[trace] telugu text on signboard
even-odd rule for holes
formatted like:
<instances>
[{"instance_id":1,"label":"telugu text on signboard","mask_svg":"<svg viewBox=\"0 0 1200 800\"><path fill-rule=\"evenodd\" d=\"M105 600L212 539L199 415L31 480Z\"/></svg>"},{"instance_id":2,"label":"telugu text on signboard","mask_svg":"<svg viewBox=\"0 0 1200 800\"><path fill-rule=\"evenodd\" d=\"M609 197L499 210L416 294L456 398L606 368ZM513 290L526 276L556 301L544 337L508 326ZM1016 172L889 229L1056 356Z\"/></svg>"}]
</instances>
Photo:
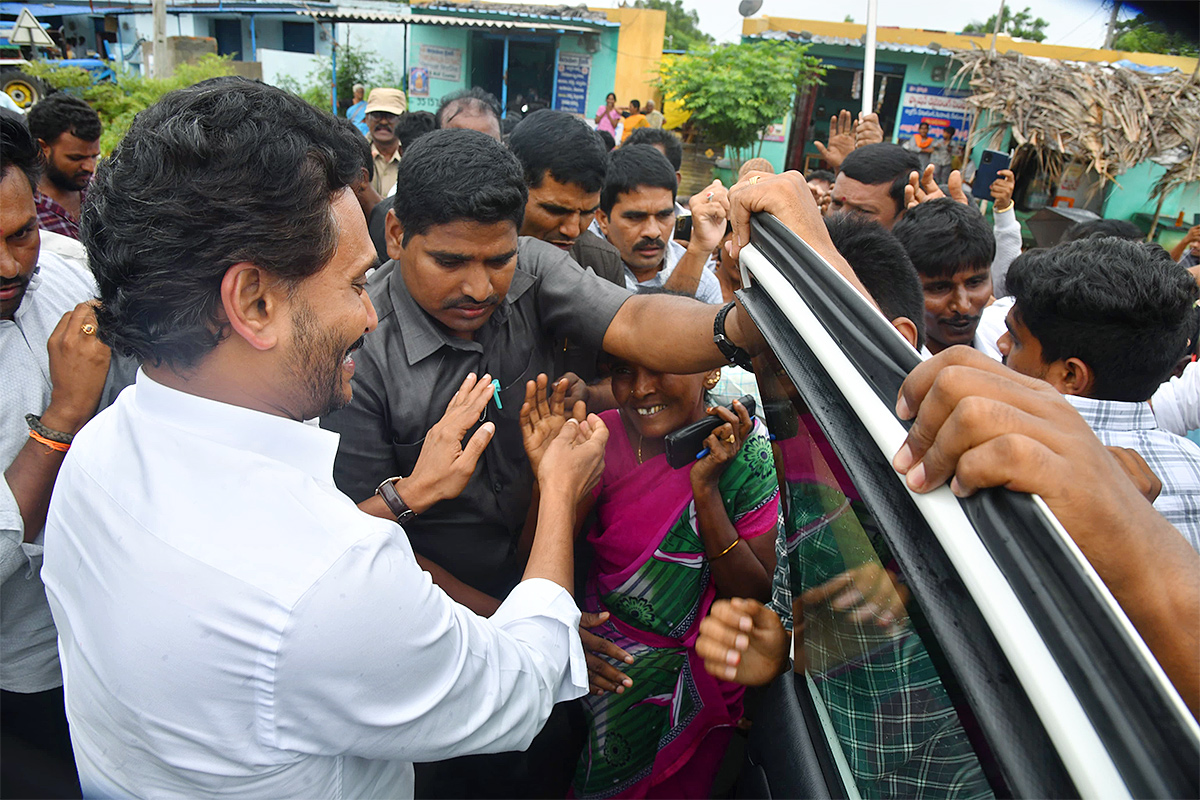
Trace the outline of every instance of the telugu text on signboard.
<instances>
[{"instance_id":1,"label":"telugu text on signboard","mask_svg":"<svg viewBox=\"0 0 1200 800\"><path fill-rule=\"evenodd\" d=\"M560 52L558 56L556 98L555 108L562 111L583 115L587 115L587 99L591 62L591 56L586 54L577 54Z\"/></svg>"},{"instance_id":2,"label":"telugu text on signboard","mask_svg":"<svg viewBox=\"0 0 1200 800\"><path fill-rule=\"evenodd\" d=\"M462 49L445 47L433 45L420 44L418 60L420 66L428 71L428 78L456 82L460 82L462 78Z\"/></svg>"},{"instance_id":3,"label":"telugu text on signboard","mask_svg":"<svg viewBox=\"0 0 1200 800\"><path fill-rule=\"evenodd\" d=\"M970 92L916 84L907 84L900 111L899 140L906 140L916 134L920 122L927 122L931 129L931 135L940 136L939 132L933 129L943 129L950 126L956 128L955 142L966 143L969 126L969 107L966 100Z\"/></svg>"}]
</instances>

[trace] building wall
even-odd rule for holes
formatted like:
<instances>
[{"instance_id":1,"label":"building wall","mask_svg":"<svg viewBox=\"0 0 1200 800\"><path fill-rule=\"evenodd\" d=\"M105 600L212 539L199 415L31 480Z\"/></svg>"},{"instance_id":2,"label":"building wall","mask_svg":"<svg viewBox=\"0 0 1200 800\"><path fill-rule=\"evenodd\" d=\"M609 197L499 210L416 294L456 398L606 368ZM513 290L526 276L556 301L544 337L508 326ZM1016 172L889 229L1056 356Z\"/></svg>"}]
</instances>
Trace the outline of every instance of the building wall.
<instances>
[{"instance_id":1,"label":"building wall","mask_svg":"<svg viewBox=\"0 0 1200 800\"><path fill-rule=\"evenodd\" d=\"M1103 217L1114 219L1130 219L1145 226L1145 219L1135 219L1134 214L1154 215L1158 202L1152 195L1152 188L1166 170L1153 162L1146 161L1118 176L1118 184L1110 187L1105 200ZM1195 215L1200 213L1200 182L1179 188L1167 195L1161 209L1160 229L1157 240L1169 248L1178 241L1195 222ZM1184 215L1182 227L1171 230L1180 212Z\"/></svg>"},{"instance_id":2,"label":"building wall","mask_svg":"<svg viewBox=\"0 0 1200 800\"><path fill-rule=\"evenodd\" d=\"M612 87L604 92L611 90L617 94L618 105L625 106L630 99L638 99L644 103L646 99L659 96L653 84L658 75L658 67L662 57L662 46L665 33L666 11L628 7L612 9L593 9L605 12L609 20L621 23L619 39L616 45L616 68ZM591 104L598 107L603 101L603 93L598 101ZM602 45L609 44L602 40Z\"/></svg>"},{"instance_id":3,"label":"building wall","mask_svg":"<svg viewBox=\"0 0 1200 800\"><path fill-rule=\"evenodd\" d=\"M454 91L467 87L471 72L471 29L421 25L412 25L410 29L409 39L408 62L409 67L419 66L419 52L422 44L440 47L460 49L462 61L460 73L461 79L456 82L431 77L428 97L409 97L409 109L436 112L441 97Z\"/></svg>"}]
</instances>

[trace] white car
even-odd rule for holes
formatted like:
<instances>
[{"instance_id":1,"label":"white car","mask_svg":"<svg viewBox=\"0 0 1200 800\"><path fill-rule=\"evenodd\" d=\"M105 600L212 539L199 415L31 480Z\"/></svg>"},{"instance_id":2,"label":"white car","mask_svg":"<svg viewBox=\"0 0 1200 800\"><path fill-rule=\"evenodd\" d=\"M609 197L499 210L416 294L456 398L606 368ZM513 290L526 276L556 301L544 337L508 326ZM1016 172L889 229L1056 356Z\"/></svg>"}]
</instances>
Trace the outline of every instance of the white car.
<instances>
[{"instance_id":1,"label":"white car","mask_svg":"<svg viewBox=\"0 0 1200 800\"><path fill-rule=\"evenodd\" d=\"M737 789L740 797L1199 797L1200 793L1200 728L1102 581L1038 497L991 489L961 501L945 488L924 496L911 493L889 463L907 431L893 410L900 383L920 357L844 279L773 217L758 215L740 264L749 284L740 297L772 349L755 367L780 477L790 575L787 580L802 620L793 639L795 671L787 671L758 697Z\"/></svg>"}]
</instances>

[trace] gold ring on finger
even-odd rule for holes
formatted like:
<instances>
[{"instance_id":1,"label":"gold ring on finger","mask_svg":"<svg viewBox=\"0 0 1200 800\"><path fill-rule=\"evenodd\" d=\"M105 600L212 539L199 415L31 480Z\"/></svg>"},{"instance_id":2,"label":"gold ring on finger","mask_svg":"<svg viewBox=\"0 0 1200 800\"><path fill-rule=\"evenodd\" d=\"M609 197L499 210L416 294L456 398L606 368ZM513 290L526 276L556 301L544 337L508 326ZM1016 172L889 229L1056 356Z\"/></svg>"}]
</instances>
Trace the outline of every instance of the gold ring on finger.
<instances>
[{"instance_id":1,"label":"gold ring on finger","mask_svg":"<svg viewBox=\"0 0 1200 800\"><path fill-rule=\"evenodd\" d=\"M734 435L730 434L725 441L729 442L727 443L733 444L736 440Z\"/></svg>"},{"instance_id":2,"label":"gold ring on finger","mask_svg":"<svg viewBox=\"0 0 1200 800\"><path fill-rule=\"evenodd\" d=\"M86 322L81 325L81 330L84 335L90 336L95 334L97 329L95 324L90 322Z\"/></svg>"},{"instance_id":3,"label":"gold ring on finger","mask_svg":"<svg viewBox=\"0 0 1200 800\"><path fill-rule=\"evenodd\" d=\"M749 185L754 185L760 180L761 176L755 175L756 176L752 176L749 180Z\"/></svg>"}]
</instances>

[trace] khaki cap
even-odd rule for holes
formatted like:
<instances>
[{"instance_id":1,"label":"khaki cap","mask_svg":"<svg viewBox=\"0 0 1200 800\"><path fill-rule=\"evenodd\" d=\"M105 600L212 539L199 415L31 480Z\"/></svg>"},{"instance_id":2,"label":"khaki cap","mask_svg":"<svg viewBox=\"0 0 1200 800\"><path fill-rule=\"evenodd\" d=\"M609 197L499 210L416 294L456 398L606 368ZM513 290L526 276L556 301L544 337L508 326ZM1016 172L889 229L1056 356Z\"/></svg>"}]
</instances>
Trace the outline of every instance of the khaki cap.
<instances>
[{"instance_id":1,"label":"khaki cap","mask_svg":"<svg viewBox=\"0 0 1200 800\"><path fill-rule=\"evenodd\" d=\"M405 113L407 109L406 96L402 90L391 88L376 88L371 90L364 113L369 114L376 111L391 113L397 115Z\"/></svg>"}]
</instances>

